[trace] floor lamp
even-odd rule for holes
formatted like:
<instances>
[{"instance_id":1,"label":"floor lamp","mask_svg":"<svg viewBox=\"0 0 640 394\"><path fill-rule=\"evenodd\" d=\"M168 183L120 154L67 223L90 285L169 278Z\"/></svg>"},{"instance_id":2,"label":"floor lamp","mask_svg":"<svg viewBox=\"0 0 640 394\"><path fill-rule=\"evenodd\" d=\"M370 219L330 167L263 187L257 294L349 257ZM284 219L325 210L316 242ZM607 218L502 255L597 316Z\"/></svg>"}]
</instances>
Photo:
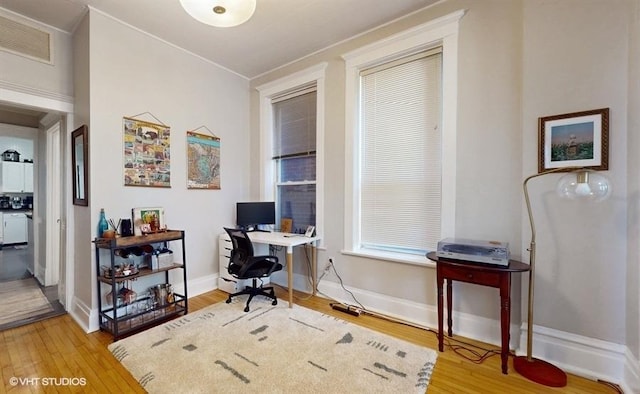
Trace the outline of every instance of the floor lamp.
<instances>
[{"instance_id":1,"label":"floor lamp","mask_svg":"<svg viewBox=\"0 0 640 394\"><path fill-rule=\"evenodd\" d=\"M577 199L593 201L602 201L608 197L611 189L607 178L589 169L577 167L558 168L545 171L527 177L523 183L523 188L528 215L531 228L529 286L528 290L527 349L527 356L514 357L514 369L523 376L530 380L543 385L553 387L564 387L567 382L566 374L559 368L545 361L532 357L533 333L533 317L536 245L535 241L536 235L535 227L527 185L531 179L552 173L563 171L572 171L560 178L556 190L561 197L572 199Z\"/></svg>"}]
</instances>

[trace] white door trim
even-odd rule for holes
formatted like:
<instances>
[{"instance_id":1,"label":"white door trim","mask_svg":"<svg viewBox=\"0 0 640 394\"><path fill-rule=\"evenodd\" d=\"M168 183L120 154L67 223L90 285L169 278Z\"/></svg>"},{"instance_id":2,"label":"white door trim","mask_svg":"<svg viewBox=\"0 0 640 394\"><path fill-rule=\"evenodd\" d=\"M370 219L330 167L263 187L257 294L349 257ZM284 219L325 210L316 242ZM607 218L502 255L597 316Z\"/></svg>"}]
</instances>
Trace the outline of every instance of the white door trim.
<instances>
[{"instance_id":1,"label":"white door trim","mask_svg":"<svg viewBox=\"0 0 640 394\"><path fill-rule=\"evenodd\" d=\"M44 91L21 85L0 81L0 102L9 105L25 106L47 112L52 116L59 116L61 120L60 124L63 136L70 134L73 121L73 114L74 110L73 97ZM74 249L73 238L63 235L59 238L63 242L72 244L60 245L54 253L59 256L63 254L61 260L63 275L59 276L58 286L60 298L59 300L68 310L72 304L74 289L73 277L74 267L74 261L70 252ZM59 191L60 202L64 204L64 215L72 214L72 210L67 209L70 205L69 194L70 187L61 187ZM59 146L59 156L61 160L69 156L65 143ZM34 208L34 234L37 227L38 206ZM59 228L66 231L65 218L61 218L63 224ZM65 172L70 169L64 160L60 165L64 164ZM61 179L61 186L65 185Z\"/></svg>"},{"instance_id":2,"label":"white door trim","mask_svg":"<svg viewBox=\"0 0 640 394\"><path fill-rule=\"evenodd\" d=\"M62 198L62 182L63 174L61 170L62 166L62 135L60 122L57 122L45 131L46 135L46 185L45 189L46 197L46 217L45 221L46 225L45 254L45 286L58 285L61 260L61 243L60 245L62 226L61 204Z\"/></svg>"}]
</instances>

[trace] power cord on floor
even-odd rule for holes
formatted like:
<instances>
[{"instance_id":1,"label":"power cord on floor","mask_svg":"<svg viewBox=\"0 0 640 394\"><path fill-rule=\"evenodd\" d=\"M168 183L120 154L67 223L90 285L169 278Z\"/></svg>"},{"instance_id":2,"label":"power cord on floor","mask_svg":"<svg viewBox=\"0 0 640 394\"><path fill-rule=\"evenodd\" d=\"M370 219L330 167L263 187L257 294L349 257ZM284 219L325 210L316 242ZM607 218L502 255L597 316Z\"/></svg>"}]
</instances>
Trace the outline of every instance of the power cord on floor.
<instances>
[{"instance_id":1,"label":"power cord on floor","mask_svg":"<svg viewBox=\"0 0 640 394\"><path fill-rule=\"evenodd\" d=\"M493 356L500 355L502 351L495 349L487 349L481 346L476 345L457 339L445 336L444 335L443 342L444 345L460 356L473 363L477 364L481 364L487 359ZM428 330L434 333L437 338L437 332L434 330ZM470 355L465 354L465 352L469 353Z\"/></svg>"},{"instance_id":2,"label":"power cord on floor","mask_svg":"<svg viewBox=\"0 0 640 394\"><path fill-rule=\"evenodd\" d=\"M328 304L334 309L356 316L363 314L395 323L429 331L437 336L437 331L417 325L407 321L369 310L360 302L357 299L353 293L345 287L343 281L336 268L332 259L330 257L329 263L318 280L318 284L332 269L338 280L343 290L349 294L357 305L351 305L340 302L322 293L316 289L316 292L336 302ZM457 354L466 359L474 363L479 364L491 357L500 354L500 351L495 349L488 349L449 337L445 337L444 344ZM464 352L468 352L472 356L467 356Z\"/></svg>"}]
</instances>

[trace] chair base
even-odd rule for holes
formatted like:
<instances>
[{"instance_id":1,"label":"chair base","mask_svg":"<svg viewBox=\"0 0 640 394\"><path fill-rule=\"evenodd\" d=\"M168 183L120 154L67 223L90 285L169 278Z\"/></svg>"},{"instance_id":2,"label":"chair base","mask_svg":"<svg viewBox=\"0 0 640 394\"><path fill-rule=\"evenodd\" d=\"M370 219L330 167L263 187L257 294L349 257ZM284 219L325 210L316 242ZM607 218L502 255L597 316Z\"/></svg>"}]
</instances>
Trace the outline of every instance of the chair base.
<instances>
[{"instance_id":1,"label":"chair base","mask_svg":"<svg viewBox=\"0 0 640 394\"><path fill-rule=\"evenodd\" d=\"M277 299L275 295L274 287L257 287L257 279L253 278L252 282L252 286L246 286L244 290L229 295L225 303L231 303L233 297L241 295L249 295L246 305L243 312L249 312L249 305L251 301L255 296L260 295L267 297L273 300L272 305L277 305Z\"/></svg>"}]
</instances>

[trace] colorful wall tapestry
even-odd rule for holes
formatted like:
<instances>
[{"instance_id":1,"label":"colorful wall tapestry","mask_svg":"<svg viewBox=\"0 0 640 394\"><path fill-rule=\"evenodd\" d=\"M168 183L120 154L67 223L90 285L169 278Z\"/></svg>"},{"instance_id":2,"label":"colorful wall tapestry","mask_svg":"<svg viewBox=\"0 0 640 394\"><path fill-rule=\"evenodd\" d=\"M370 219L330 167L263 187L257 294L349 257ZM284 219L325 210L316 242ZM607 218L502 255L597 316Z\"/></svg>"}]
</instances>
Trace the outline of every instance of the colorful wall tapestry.
<instances>
[{"instance_id":1,"label":"colorful wall tapestry","mask_svg":"<svg viewBox=\"0 0 640 394\"><path fill-rule=\"evenodd\" d=\"M192 132L187 132L187 158L188 162L187 187L190 189L220 189L220 138L214 136L200 134Z\"/></svg>"},{"instance_id":2,"label":"colorful wall tapestry","mask_svg":"<svg viewBox=\"0 0 640 394\"><path fill-rule=\"evenodd\" d=\"M170 130L169 126L123 117L124 137L124 186L170 187Z\"/></svg>"}]
</instances>

